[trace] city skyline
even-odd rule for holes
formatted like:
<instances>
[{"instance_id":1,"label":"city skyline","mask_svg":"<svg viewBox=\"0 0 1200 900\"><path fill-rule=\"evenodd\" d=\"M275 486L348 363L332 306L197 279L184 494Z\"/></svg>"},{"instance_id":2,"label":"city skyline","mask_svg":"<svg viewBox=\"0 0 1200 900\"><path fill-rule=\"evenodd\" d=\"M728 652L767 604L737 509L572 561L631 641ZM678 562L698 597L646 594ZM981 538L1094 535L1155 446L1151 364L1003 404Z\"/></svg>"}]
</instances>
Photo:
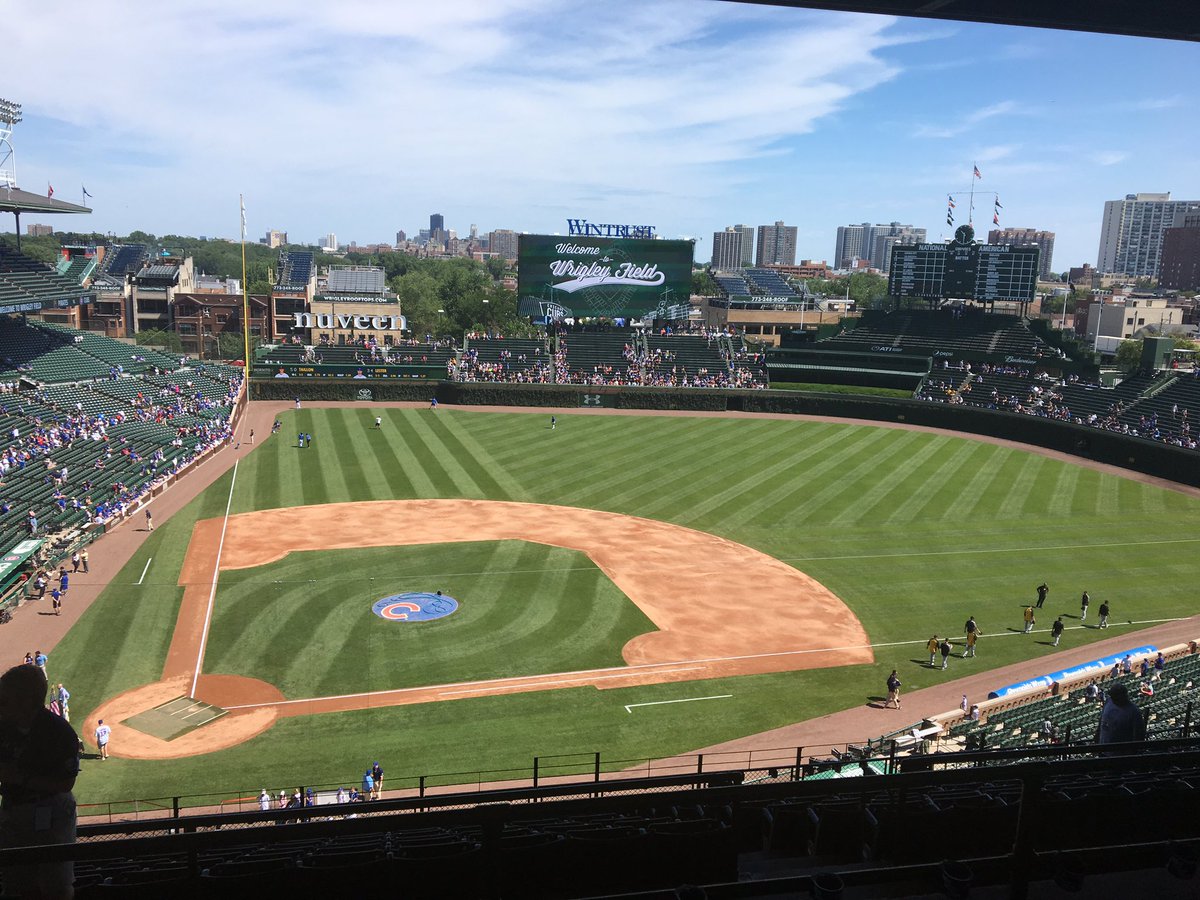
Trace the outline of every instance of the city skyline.
<instances>
[{"instance_id":1,"label":"city skyline","mask_svg":"<svg viewBox=\"0 0 1200 900\"><path fill-rule=\"evenodd\" d=\"M0 63L7 98L25 104L25 119L14 133L20 185L32 191L54 183L57 197L78 201L86 184L93 216L50 221L56 229L238 236L237 194L245 193L250 235L277 229L309 242L331 231L361 244L386 243L400 228L413 235L436 209L450 230L566 232L566 219L655 224L663 237L694 237L697 262L710 259L712 235L733 222L796 224L796 257L832 260L839 224L907 221L943 241L946 194L955 194L960 211L978 165L976 231L991 228L991 193L1003 199L1000 227L1054 231L1056 270L1095 261L1105 202L1133 193L1170 191L1175 198L1200 197L1200 168L1192 163L1200 125L1185 112L1200 102L1194 82L1195 45L1178 42L702 2L613 3L595 18L560 0L464 0L389 18L388 7L359 1L348 15L269 1L250 8L220 1L205 8L163 8L147 18L100 16L86 29L60 29L55 9L21 0L9 9L14 34L55 33L55 80L29 77L47 64L43 45L17 40ZM85 101L55 85L89 82L97 45L108 49L105 80ZM421 141L410 140L412 122L421 122Z\"/></svg>"}]
</instances>

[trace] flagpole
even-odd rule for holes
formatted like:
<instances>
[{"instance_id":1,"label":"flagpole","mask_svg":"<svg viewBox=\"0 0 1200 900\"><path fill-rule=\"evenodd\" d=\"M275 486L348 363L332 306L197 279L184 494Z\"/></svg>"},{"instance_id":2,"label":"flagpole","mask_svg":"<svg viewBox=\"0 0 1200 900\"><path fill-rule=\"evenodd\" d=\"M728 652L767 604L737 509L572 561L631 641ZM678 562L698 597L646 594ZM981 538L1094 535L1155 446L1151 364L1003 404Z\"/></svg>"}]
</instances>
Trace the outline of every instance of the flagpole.
<instances>
[{"instance_id":1,"label":"flagpole","mask_svg":"<svg viewBox=\"0 0 1200 900\"><path fill-rule=\"evenodd\" d=\"M250 364L250 330L245 242L246 236L246 226L244 200L244 196L239 194L241 222L241 246L242 268L243 302L244 373L244 378L246 382L246 390L249 391Z\"/></svg>"},{"instance_id":2,"label":"flagpole","mask_svg":"<svg viewBox=\"0 0 1200 900\"><path fill-rule=\"evenodd\" d=\"M978 172L977 162L973 161L973 173L971 178L971 182L969 196L969 202L968 225L973 226L973 214L974 204L973 200L974 194L974 186L976 179L975 173Z\"/></svg>"}]
</instances>

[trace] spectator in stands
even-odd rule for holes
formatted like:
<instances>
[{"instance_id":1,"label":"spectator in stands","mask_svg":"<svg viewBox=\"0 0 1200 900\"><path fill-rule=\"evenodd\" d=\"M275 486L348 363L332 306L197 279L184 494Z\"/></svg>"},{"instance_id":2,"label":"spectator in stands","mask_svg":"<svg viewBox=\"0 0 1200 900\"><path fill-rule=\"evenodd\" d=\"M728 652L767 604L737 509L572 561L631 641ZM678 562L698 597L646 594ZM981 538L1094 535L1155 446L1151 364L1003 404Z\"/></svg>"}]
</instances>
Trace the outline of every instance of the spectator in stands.
<instances>
[{"instance_id":1,"label":"spectator in stands","mask_svg":"<svg viewBox=\"0 0 1200 900\"><path fill-rule=\"evenodd\" d=\"M1155 671L1160 674L1165 670L1165 658L1160 650L1157 655L1154 665Z\"/></svg>"},{"instance_id":2,"label":"spectator in stands","mask_svg":"<svg viewBox=\"0 0 1200 900\"><path fill-rule=\"evenodd\" d=\"M383 787L383 770L379 762L375 761L371 770L374 788L374 794L372 799L380 799Z\"/></svg>"},{"instance_id":3,"label":"spectator in stands","mask_svg":"<svg viewBox=\"0 0 1200 900\"><path fill-rule=\"evenodd\" d=\"M364 800L373 799L374 783L371 770L367 769L364 773L362 780L362 788L360 794L360 799Z\"/></svg>"},{"instance_id":4,"label":"spectator in stands","mask_svg":"<svg viewBox=\"0 0 1200 900\"><path fill-rule=\"evenodd\" d=\"M1132 673L1132 660L1130 654L1127 654L1121 662L1121 673L1127 675Z\"/></svg>"},{"instance_id":5,"label":"spectator in stands","mask_svg":"<svg viewBox=\"0 0 1200 900\"><path fill-rule=\"evenodd\" d=\"M262 789L259 798L259 805L260 811L270 811L272 803L271 797L265 789Z\"/></svg>"},{"instance_id":6,"label":"spectator in stands","mask_svg":"<svg viewBox=\"0 0 1200 900\"><path fill-rule=\"evenodd\" d=\"M0 822L0 848L74 843L76 832L76 806L72 791L79 769L78 737L68 723L45 708L48 685L41 669L22 665L8 670L0 679ZM8 866L3 873L5 895L25 897L69 897L73 894L74 868L71 862Z\"/></svg>"},{"instance_id":7,"label":"spectator in stands","mask_svg":"<svg viewBox=\"0 0 1200 900\"><path fill-rule=\"evenodd\" d=\"M1130 700L1128 691L1124 684L1115 684L1108 691L1109 698L1101 712L1098 741L1102 744L1118 743L1145 740L1145 721L1139 708Z\"/></svg>"}]
</instances>

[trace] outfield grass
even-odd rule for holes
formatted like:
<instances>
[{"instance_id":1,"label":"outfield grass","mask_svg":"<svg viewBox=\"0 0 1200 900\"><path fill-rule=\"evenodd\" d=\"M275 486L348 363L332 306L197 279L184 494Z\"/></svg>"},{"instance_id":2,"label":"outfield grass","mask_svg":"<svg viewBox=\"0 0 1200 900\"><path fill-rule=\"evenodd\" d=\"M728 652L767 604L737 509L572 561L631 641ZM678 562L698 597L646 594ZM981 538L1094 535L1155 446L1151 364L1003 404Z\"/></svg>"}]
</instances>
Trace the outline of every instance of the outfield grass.
<instances>
[{"instance_id":1,"label":"outfield grass","mask_svg":"<svg viewBox=\"0 0 1200 900\"><path fill-rule=\"evenodd\" d=\"M86 765L78 789L83 800L155 796L357 779L366 763L380 757L390 774L490 770L528 764L533 755L601 751L607 759L671 754L860 704L879 693L886 671L899 666L908 691L1023 658L1056 656L1042 636L1020 636L1020 610L1043 579L1052 587L1042 626L1059 613L1076 614L1079 592L1112 603L1114 629L1068 631L1063 648L1121 633L1125 623L1194 613L1200 503L1183 495L1012 449L966 439L858 425L779 420L561 415L553 433L542 415L363 407L285 413L283 435L267 439L239 466L232 511L354 500L465 497L544 502L648 516L728 537L790 562L830 587L858 614L874 643L914 642L878 650L876 665L612 690L568 690L291 719L237 749L166 763L111 761ZM382 550L353 564L310 568L308 587L274 586L233 571L222 577L206 670L282 679L290 692L322 692L359 679L354 622L375 597L403 589L433 589L426 577L483 570L475 585L509 602L505 571L561 569L558 550L519 568L491 545ZM76 722L105 697L158 678L181 595L176 580L194 521L223 514L231 485L229 474L154 533L53 654L49 670L72 690ZM563 573L523 571L541 615L560 620L521 645L545 671L609 654L642 627L603 577L556 583ZM505 672L518 630L499 636L481 623L465 661L449 640L431 655L439 671ZM971 613L985 632L976 661L953 660L948 673L922 668L921 646L931 632L957 634ZM734 699L627 711L624 704L729 693ZM395 557L396 584L345 583L386 568ZM386 662L390 678L417 678L402 652ZM574 598L590 591L599 599L560 609L540 595ZM302 429L316 436L312 447L302 451L284 437ZM580 642L595 614L608 634ZM150 555L155 558L143 585L134 585ZM353 592L346 605L322 599ZM295 553L277 567L302 564Z\"/></svg>"}]
</instances>

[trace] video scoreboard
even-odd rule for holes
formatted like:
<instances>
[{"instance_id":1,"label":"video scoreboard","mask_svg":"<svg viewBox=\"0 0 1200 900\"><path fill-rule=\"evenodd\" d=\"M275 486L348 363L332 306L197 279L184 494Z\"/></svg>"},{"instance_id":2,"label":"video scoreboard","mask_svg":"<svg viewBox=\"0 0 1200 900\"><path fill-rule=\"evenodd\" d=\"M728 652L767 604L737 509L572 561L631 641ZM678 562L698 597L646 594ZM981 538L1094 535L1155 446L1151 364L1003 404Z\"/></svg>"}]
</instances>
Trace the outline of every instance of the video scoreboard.
<instances>
[{"instance_id":1,"label":"video scoreboard","mask_svg":"<svg viewBox=\"0 0 1200 900\"><path fill-rule=\"evenodd\" d=\"M963 225L953 242L941 244L895 245L892 250L888 294L897 297L916 297L930 299L963 299L987 302L1002 301L1032 301L1035 295L1039 268L1040 248L979 244L973 242L973 230Z\"/></svg>"}]
</instances>

